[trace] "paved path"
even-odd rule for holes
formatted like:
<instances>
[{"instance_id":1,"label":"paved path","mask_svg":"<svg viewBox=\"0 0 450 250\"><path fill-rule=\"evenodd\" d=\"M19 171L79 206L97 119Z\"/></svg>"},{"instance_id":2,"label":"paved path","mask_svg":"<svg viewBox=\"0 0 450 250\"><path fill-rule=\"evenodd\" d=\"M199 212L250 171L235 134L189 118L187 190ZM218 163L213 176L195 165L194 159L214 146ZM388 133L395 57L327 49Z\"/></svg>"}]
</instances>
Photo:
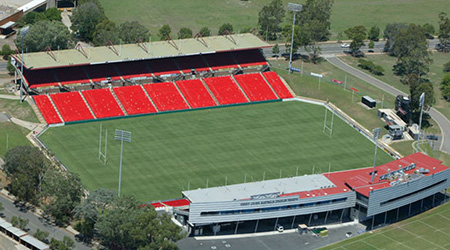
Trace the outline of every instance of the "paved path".
<instances>
[{"instance_id":1,"label":"paved path","mask_svg":"<svg viewBox=\"0 0 450 250\"><path fill-rule=\"evenodd\" d=\"M0 98L2 99L15 100L20 100L20 96L12 95L10 95L0 94Z\"/></svg>"},{"instance_id":2,"label":"paved path","mask_svg":"<svg viewBox=\"0 0 450 250\"><path fill-rule=\"evenodd\" d=\"M12 117L10 120L17 125L18 125L27 129L31 131L35 129L42 124L38 123L35 123L21 120L17 118Z\"/></svg>"},{"instance_id":3,"label":"paved path","mask_svg":"<svg viewBox=\"0 0 450 250\"><path fill-rule=\"evenodd\" d=\"M330 63L343 70L383 90L395 96L400 95L408 96L409 95L391 86L386 83L367 74L347 64L338 58L334 56L325 57ZM447 153L450 153L450 121L444 115L434 108L432 108L427 112L431 117L438 125L442 133L442 137L441 144L439 149Z\"/></svg>"}]
</instances>

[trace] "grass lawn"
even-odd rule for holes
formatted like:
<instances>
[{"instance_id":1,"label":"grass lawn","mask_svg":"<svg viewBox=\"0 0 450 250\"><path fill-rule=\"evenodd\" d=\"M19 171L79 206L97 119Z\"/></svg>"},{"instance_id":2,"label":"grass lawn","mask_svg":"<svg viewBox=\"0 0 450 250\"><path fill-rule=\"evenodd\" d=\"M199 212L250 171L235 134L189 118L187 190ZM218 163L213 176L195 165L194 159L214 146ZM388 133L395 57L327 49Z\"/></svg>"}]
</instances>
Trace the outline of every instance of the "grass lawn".
<instances>
[{"instance_id":1,"label":"grass lawn","mask_svg":"<svg viewBox=\"0 0 450 250\"><path fill-rule=\"evenodd\" d=\"M83 183L90 190L101 188L117 189L118 184L120 143L113 140L113 131L117 128L132 131L132 142L124 145L122 193L133 194L141 201L148 201L180 197L181 191L186 189L189 181L191 189L204 188L208 179L209 187L223 185L227 177L228 184L243 183L245 173L248 181L262 180L264 172L266 180L281 177L294 176L298 167L298 175L310 174L314 165L317 171L323 172L328 171L328 164L332 163L332 171L365 167L373 164L373 144L348 125L339 119L335 119L333 139L322 132L324 113L324 108L320 106L296 102L279 102L176 113L101 122L108 131L108 164L104 165L98 160L98 143L100 122L71 125L49 129L41 138L43 141L70 170L80 175ZM393 160L386 153L380 153L378 159L378 165Z\"/></svg>"},{"instance_id":2,"label":"grass lawn","mask_svg":"<svg viewBox=\"0 0 450 250\"><path fill-rule=\"evenodd\" d=\"M448 229L448 225L450 221L450 203L446 204L406 220L375 231L370 233L366 233L352 238L326 247L321 249L337 249L341 250L350 249L450 249L450 234Z\"/></svg>"},{"instance_id":3,"label":"grass lawn","mask_svg":"<svg viewBox=\"0 0 450 250\"><path fill-rule=\"evenodd\" d=\"M12 117L27 121L39 123L39 121L31 107L27 102L20 103L19 100L0 99L0 112L3 112Z\"/></svg>"},{"instance_id":4,"label":"grass lawn","mask_svg":"<svg viewBox=\"0 0 450 250\"><path fill-rule=\"evenodd\" d=\"M30 145L30 142L26 139L25 135L29 133L29 131L19 126L18 126L11 122L1 122L0 125L0 157L3 158L7 150L7 146L9 150L10 149L16 146L25 145Z\"/></svg>"},{"instance_id":5,"label":"grass lawn","mask_svg":"<svg viewBox=\"0 0 450 250\"><path fill-rule=\"evenodd\" d=\"M192 29L195 35L201 27L208 26L215 35L220 25L229 22L234 26L235 32L250 27L257 27L259 11L272 0L255 0L251 1L231 0L226 1L216 0L205 1L199 0L186 1L180 0L165 1L161 0L136 0L132 1L114 0L100 0L107 16L118 24L128 20L135 20L148 27L155 38L160 27L164 24L169 24L172 28L172 37L175 37L181 27L188 27ZM331 30L333 39L341 32L356 25L362 25L369 27L376 25L383 29L387 23L398 22L404 22L408 23L412 21L417 24L432 23L437 28L438 14L443 11L450 14L450 7L447 0L422 0L398 1L380 0L376 1L368 0L336 0L332 9ZM291 16L287 13L285 23L291 23ZM283 0L286 9L289 1ZM305 0L293 1L305 4Z\"/></svg>"}]
</instances>

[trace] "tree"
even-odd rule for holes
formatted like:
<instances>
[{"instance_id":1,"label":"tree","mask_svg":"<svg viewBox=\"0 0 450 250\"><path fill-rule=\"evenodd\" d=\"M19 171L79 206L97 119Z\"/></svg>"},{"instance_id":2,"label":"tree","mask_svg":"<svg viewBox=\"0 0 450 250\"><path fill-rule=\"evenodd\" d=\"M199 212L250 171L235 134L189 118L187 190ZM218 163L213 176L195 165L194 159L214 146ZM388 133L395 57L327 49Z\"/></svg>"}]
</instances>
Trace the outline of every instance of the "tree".
<instances>
[{"instance_id":1,"label":"tree","mask_svg":"<svg viewBox=\"0 0 450 250\"><path fill-rule=\"evenodd\" d=\"M233 32L233 27L230 23L226 23L222 25L219 28L218 34L220 35L224 35L226 32L227 30L231 35Z\"/></svg>"},{"instance_id":2,"label":"tree","mask_svg":"<svg viewBox=\"0 0 450 250\"><path fill-rule=\"evenodd\" d=\"M433 25L428 23L427 23L422 26L425 33L425 35L427 38L428 39L434 39L435 29Z\"/></svg>"},{"instance_id":3,"label":"tree","mask_svg":"<svg viewBox=\"0 0 450 250\"><path fill-rule=\"evenodd\" d=\"M119 31L114 22L111 21L107 19L105 19L96 25L93 37L93 42L95 46L104 46L111 42L114 44L118 44L119 42Z\"/></svg>"},{"instance_id":4,"label":"tree","mask_svg":"<svg viewBox=\"0 0 450 250\"><path fill-rule=\"evenodd\" d=\"M37 22L47 20L46 16L42 13L38 12L30 12L24 16L21 17L18 22L20 27L26 26L27 25L31 25L37 23Z\"/></svg>"},{"instance_id":5,"label":"tree","mask_svg":"<svg viewBox=\"0 0 450 250\"><path fill-rule=\"evenodd\" d=\"M397 40L397 36L399 35L401 30L406 29L408 28L407 24L403 23L391 23L386 25L383 36L386 40L386 42L384 48L384 52L386 52L390 55L392 56L396 56L394 52L394 46Z\"/></svg>"},{"instance_id":6,"label":"tree","mask_svg":"<svg viewBox=\"0 0 450 250\"><path fill-rule=\"evenodd\" d=\"M72 23L71 29L75 32L79 34L80 38L86 41L92 41L94 37L94 33L97 25L106 18L104 14L102 9L95 3L90 1L80 5L74 10L70 19Z\"/></svg>"},{"instance_id":7,"label":"tree","mask_svg":"<svg viewBox=\"0 0 450 250\"><path fill-rule=\"evenodd\" d=\"M442 96L443 96L445 100L450 101L450 73L446 73L443 78L441 82L441 88Z\"/></svg>"},{"instance_id":8,"label":"tree","mask_svg":"<svg viewBox=\"0 0 450 250\"><path fill-rule=\"evenodd\" d=\"M307 0L302 10L298 16L297 14L298 19L297 23L301 25L299 26L304 28L305 24L309 24L309 27L315 27L309 30L315 32L309 36L314 38L314 42L324 41L328 40L331 33L329 31L331 24L330 20L332 7L334 0Z\"/></svg>"},{"instance_id":9,"label":"tree","mask_svg":"<svg viewBox=\"0 0 450 250\"><path fill-rule=\"evenodd\" d=\"M206 37L211 36L211 31L208 27L204 27L200 29L199 33L202 37Z\"/></svg>"},{"instance_id":10,"label":"tree","mask_svg":"<svg viewBox=\"0 0 450 250\"><path fill-rule=\"evenodd\" d=\"M171 31L171 27L167 24L163 25L159 30L158 36L159 36L161 40L166 40L170 35Z\"/></svg>"},{"instance_id":11,"label":"tree","mask_svg":"<svg viewBox=\"0 0 450 250\"><path fill-rule=\"evenodd\" d=\"M44 175L49 165L48 161L39 149L31 146L19 146L11 149L5 154L5 163L3 167L8 179L10 180L10 191L16 196L19 201L23 201L30 202L37 205L37 195L40 190L40 185Z\"/></svg>"},{"instance_id":12,"label":"tree","mask_svg":"<svg viewBox=\"0 0 450 250\"><path fill-rule=\"evenodd\" d=\"M9 74L13 75L15 70L15 69L11 62L11 57L9 56L8 58L7 69L9 73Z\"/></svg>"},{"instance_id":13,"label":"tree","mask_svg":"<svg viewBox=\"0 0 450 250\"><path fill-rule=\"evenodd\" d=\"M3 59L8 59L9 56L14 53L14 49L13 51L8 44L4 44L2 47L1 53L0 54L3 55Z\"/></svg>"},{"instance_id":14,"label":"tree","mask_svg":"<svg viewBox=\"0 0 450 250\"><path fill-rule=\"evenodd\" d=\"M51 50L66 49L73 46L73 42L72 37L69 31L65 25L61 22L55 21L40 21L35 24L31 26L27 35L23 39L24 46L24 50L31 52L44 51L48 45ZM22 39L19 32L19 34L14 42L19 51L22 49Z\"/></svg>"},{"instance_id":15,"label":"tree","mask_svg":"<svg viewBox=\"0 0 450 250\"><path fill-rule=\"evenodd\" d=\"M13 216L11 219L11 224L15 227L17 227L23 230L25 230L27 225L29 221L28 219L23 219L23 218L19 216L20 217Z\"/></svg>"},{"instance_id":16,"label":"tree","mask_svg":"<svg viewBox=\"0 0 450 250\"><path fill-rule=\"evenodd\" d=\"M438 37L442 46L442 51L447 52L450 47L450 19L448 18L446 13L442 12L439 15L439 33Z\"/></svg>"},{"instance_id":17,"label":"tree","mask_svg":"<svg viewBox=\"0 0 450 250\"><path fill-rule=\"evenodd\" d=\"M450 72L450 61L444 64L444 66L443 71L446 72Z\"/></svg>"},{"instance_id":18,"label":"tree","mask_svg":"<svg viewBox=\"0 0 450 250\"><path fill-rule=\"evenodd\" d=\"M363 26L356 26L352 28L350 28L344 31L347 36L348 37L353 40L352 41L350 45L350 48L353 54L357 52L359 52L360 48L364 45L364 40L367 36L367 31L365 27Z\"/></svg>"},{"instance_id":19,"label":"tree","mask_svg":"<svg viewBox=\"0 0 450 250\"><path fill-rule=\"evenodd\" d=\"M36 232L33 235L35 238L41 241L45 241L45 239L49 236L49 232L45 231L42 231L38 228Z\"/></svg>"},{"instance_id":20,"label":"tree","mask_svg":"<svg viewBox=\"0 0 450 250\"><path fill-rule=\"evenodd\" d=\"M179 30L178 35L178 39L182 39L191 38L193 37L193 33L191 29L186 27L183 27Z\"/></svg>"},{"instance_id":21,"label":"tree","mask_svg":"<svg viewBox=\"0 0 450 250\"><path fill-rule=\"evenodd\" d=\"M68 250L73 249L74 245L74 244L73 240L69 237L64 235L63 240L64 241L60 241L54 238L51 239L50 244L50 249L55 250Z\"/></svg>"},{"instance_id":22,"label":"tree","mask_svg":"<svg viewBox=\"0 0 450 250\"><path fill-rule=\"evenodd\" d=\"M411 110L416 113L420 112L420 108L419 97L424 91L426 96L424 104L424 109L426 110L430 108L435 102L433 86L429 80L421 78L416 74L410 74L405 76L401 80L401 82L406 85L410 87Z\"/></svg>"},{"instance_id":23,"label":"tree","mask_svg":"<svg viewBox=\"0 0 450 250\"><path fill-rule=\"evenodd\" d=\"M280 52L278 44L275 44L272 48L272 53L274 54L278 54Z\"/></svg>"},{"instance_id":24,"label":"tree","mask_svg":"<svg viewBox=\"0 0 450 250\"><path fill-rule=\"evenodd\" d=\"M368 32L368 39L372 41L378 41L379 39L380 32L380 28L376 26L372 26Z\"/></svg>"},{"instance_id":25,"label":"tree","mask_svg":"<svg viewBox=\"0 0 450 250\"><path fill-rule=\"evenodd\" d=\"M52 168L46 171L42 185L41 198L43 205L44 212L52 216L58 225L62 225L68 223L73 216L73 209L80 203L83 193L83 189L80 178L76 175L70 172L61 170L58 168Z\"/></svg>"},{"instance_id":26,"label":"tree","mask_svg":"<svg viewBox=\"0 0 450 250\"><path fill-rule=\"evenodd\" d=\"M373 41L370 41L368 45L369 50L370 49L373 49L375 45Z\"/></svg>"},{"instance_id":27,"label":"tree","mask_svg":"<svg viewBox=\"0 0 450 250\"><path fill-rule=\"evenodd\" d=\"M415 74L422 76L426 75L429 71L430 64L432 63L432 59L428 50L428 46L427 41L424 35L424 31L422 27L418 25L412 24L406 29L401 29L399 33L396 38L396 41L393 48L393 52L397 57L397 63L394 67L395 74L402 76L404 75Z\"/></svg>"},{"instance_id":28,"label":"tree","mask_svg":"<svg viewBox=\"0 0 450 250\"><path fill-rule=\"evenodd\" d=\"M149 41L149 36L150 34L148 29L137 21L125 21L127 22L122 23L119 28L119 32L120 40L121 38L124 43L135 43L140 39L145 42Z\"/></svg>"},{"instance_id":29,"label":"tree","mask_svg":"<svg viewBox=\"0 0 450 250\"><path fill-rule=\"evenodd\" d=\"M274 0L268 5L263 7L259 14L258 24L263 32L264 32L266 37L272 40L276 40L276 34L280 29L280 24L282 23L285 16L285 9L281 0Z\"/></svg>"},{"instance_id":30,"label":"tree","mask_svg":"<svg viewBox=\"0 0 450 250\"><path fill-rule=\"evenodd\" d=\"M45 11L43 13L47 20L52 21L61 21L62 19L61 13L56 7L54 8L50 8Z\"/></svg>"}]
</instances>

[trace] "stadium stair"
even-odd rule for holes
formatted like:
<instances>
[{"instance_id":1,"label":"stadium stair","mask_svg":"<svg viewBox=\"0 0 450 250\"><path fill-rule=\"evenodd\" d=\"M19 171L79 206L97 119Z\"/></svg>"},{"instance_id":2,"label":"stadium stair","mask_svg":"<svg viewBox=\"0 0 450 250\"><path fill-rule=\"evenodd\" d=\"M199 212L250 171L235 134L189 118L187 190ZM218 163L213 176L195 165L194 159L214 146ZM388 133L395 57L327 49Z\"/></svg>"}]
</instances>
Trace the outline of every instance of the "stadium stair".
<instances>
[{"instance_id":1,"label":"stadium stair","mask_svg":"<svg viewBox=\"0 0 450 250\"><path fill-rule=\"evenodd\" d=\"M144 85L140 85L140 86L144 92L146 96L155 108L157 112L160 112L157 107L153 101L150 97L146 90L143 86Z\"/></svg>"},{"instance_id":2,"label":"stadium stair","mask_svg":"<svg viewBox=\"0 0 450 250\"><path fill-rule=\"evenodd\" d=\"M53 107L58 115L60 119L60 120L64 122L64 120L61 114L57 108L51 97L50 97L48 93L47 96L53 106Z\"/></svg>"},{"instance_id":3,"label":"stadium stair","mask_svg":"<svg viewBox=\"0 0 450 250\"><path fill-rule=\"evenodd\" d=\"M128 116L128 114L126 110L116 95L112 89L112 87L109 87L109 89L111 93L121 109L125 116Z\"/></svg>"},{"instance_id":4,"label":"stadium stair","mask_svg":"<svg viewBox=\"0 0 450 250\"><path fill-rule=\"evenodd\" d=\"M249 98L245 92L239 84L235 78L234 75L231 75L231 77L236 85L237 85L240 90L246 98L248 102L251 102L250 98Z\"/></svg>"},{"instance_id":5,"label":"stadium stair","mask_svg":"<svg viewBox=\"0 0 450 250\"><path fill-rule=\"evenodd\" d=\"M205 87L209 94L212 98L218 107L220 104L216 98L207 85L204 81L202 77L201 79L200 79L204 87Z\"/></svg>"},{"instance_id":6,"label":"stadium stair","mask_svg":"<svg viewBox=\"0 0 450 250\"><path fill-rule=\"evenodd\" d=\"M46 121L43 116L41 112L39 110L39 108L38 108L36 103L33 98L27 100L34 100L32 101L28 101L28 102L30 105L32 109L36 115L40 123L46 123Z\"/></svg>"},{"instance_id":7,"label":"stadium stair","mask_svg":"<svg viewBox=\"0 0 450 250\"><path fill-rule=\"evenodd\" d=\"M275 95L277 98L278 99L283 99L281 98L280 98L276 92L264 76L261 72L259 73L264 81L269 87Z\"/></svg>"},{"instance_id":8,"label":"stadium stair","mask_svg":"<svg viewBox=\"0 0 450 250\"><path fill-rule=\"evenodd\" d=\"M190 105L185 96L184 96L182 92L179 88L177 84L174 83L176 82L172 82L175 87L176 88L178 92L181 96L187 105L188 105L189 109L192 109L191 105Z\"/></svg>"},{"instance_id":9,"label":"stadium stair","mask_svg":"<svg viewBox=\"0 0 450 250\"><path fill-rule=\"evenodd\" d=\"M95 120L96 118L97 120L97 118L94 113L93 111L86 100L81 91L78 91L85 104L91 113Z\"/></svg>"}]
</instances>

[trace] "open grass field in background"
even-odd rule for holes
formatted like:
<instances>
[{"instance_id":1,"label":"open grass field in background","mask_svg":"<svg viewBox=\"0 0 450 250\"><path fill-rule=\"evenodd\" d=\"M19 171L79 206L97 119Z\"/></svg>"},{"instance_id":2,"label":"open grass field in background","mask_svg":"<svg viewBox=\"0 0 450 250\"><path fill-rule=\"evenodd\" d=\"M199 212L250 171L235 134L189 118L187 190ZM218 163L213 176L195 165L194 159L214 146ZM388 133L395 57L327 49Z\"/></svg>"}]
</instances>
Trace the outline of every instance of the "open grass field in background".
<instances>
[{"instance_id":1,"label":"open grass field in background","mask_svg":"<svg viewBox=\"0 0 450 250\"><path fill-rule=\"evenodd\" d=\"M265 179L284 177L296 175L297 167L299 175L312 173L313 165L316 172L327 172L330 162L332 171L372 166L373 159L374 144L336 116L334 120L333 138L322 132L325 107L297 102L280 102L166 114L134 118L77 124L60 127L51 128L40 137L43 141L70 170L80 175L83 183L89 190L100 188L118 189L120 142L113 140L114 129L122 129L132 132L132 142L124 144L124 154L122 184L122 194L134 194L140 201L149 201L181 197L181 190L187 190L189 181L190 189L205 188L208 181L209 187L227 184L243 183L246 175L246 182L262 180L265 172ZM98 158L99 125L108 130L108 163L104 166ZM377 164L383 164L393 159L385 153L378 153Z\"/></svg>"},{"instance_id":2,"label":"open grass field in background","mask_svg":"<svg viewBox=\"0 0 450 250\"><path fill-rule=\"evenodd\" d=\"M155 39L160 27L164 24L170 24L174 38L181 27L191 28L195 34L204 26L209 27L215 35L220 25L228 22L232 24L236 32L245 28L257 27L259 11L272 0L254 0L250 1L232 0L223 1L219 0L193 0L189 1L179 0L166 1L162 0L135 0L131 1L117 0L100 0L108 18L119 24L125 21L138 21L150 29L151 34ZM400 22L421 24L430 23L437 29L438 14L443 11L450 15L450 6L447 0L406 0L400 1L378 0L335 0L332 11L331 24L332 39L348 28L358 25L369 27L376 25L383 29L387 23ZM282 0L287 8L287 2L305 3L305 0L296 1ZM287 13L285 23L291 23L291 17Z\"/></svg>"},{"instance_id":3,"label":"open grass field in background","mask_svg":"<svg viewBox=\"0 0 450 250\"><path fill-rule=\"evenodd\" d=\"M450 233L449 229L450 217L450 203L446 204L406 220L369 233L364 234L326 247L321 249L333 250L360 249L368 250L385 249L450 249Z\"/></svg>"},{"instance_id":4,"label":"open grass field in background","mask_svg":"<svg viewBox=\"0 0 450 250\"><path fill-rule=\"evenodd\" d=\"M8 122L0 122L0 158L4 158L6 151L16 146L27 145L31 145L31 143L27 140L26 136L29 132L29 131L11 122L7 121Z\"/></svg>"}]
</instances>

